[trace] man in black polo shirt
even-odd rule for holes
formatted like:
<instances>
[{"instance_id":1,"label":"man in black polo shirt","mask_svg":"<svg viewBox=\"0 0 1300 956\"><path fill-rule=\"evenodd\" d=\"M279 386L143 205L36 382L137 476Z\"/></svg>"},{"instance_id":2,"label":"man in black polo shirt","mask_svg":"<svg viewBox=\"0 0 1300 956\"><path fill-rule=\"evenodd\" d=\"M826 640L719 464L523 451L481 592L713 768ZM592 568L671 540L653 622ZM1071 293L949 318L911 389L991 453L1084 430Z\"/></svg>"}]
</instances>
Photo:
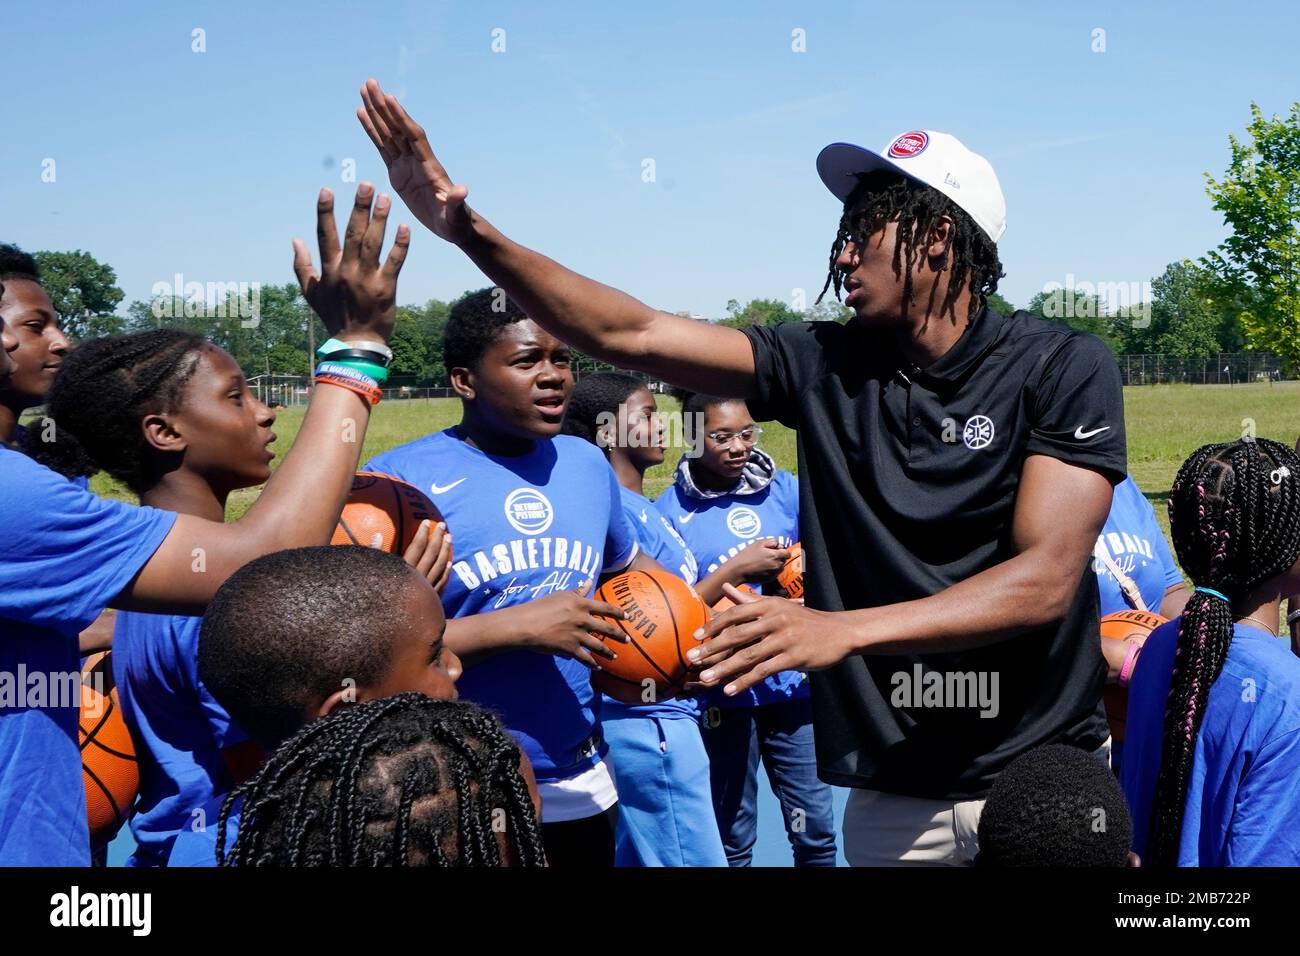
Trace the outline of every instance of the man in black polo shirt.
<instances>
[{"instance_id":1,"label":"man in black polo shirt","mask_svg":"<svg viewBox=\"0 0 1300 956\"><path fill-rule=\"evenodd\" d=\"M818 172L844 206L828 279L856 314L849 324L801 323L737 331L662 313L511 242L466 204L467 188L452 184L419 126L370 80L359 116L389 166L391 182L422 224L459 246L539 324L583 351L696 391L748 397L757 418L775 418L797 429L807 606L776 599L747 599L709 624L699 651L703 682L734 694L782 668L813 670L819 773L829 783L854 787L845 821L845 851L852 863L961 863L973 860L981 799L1005 764L1037 744L1062 743L1105 752L1108 738L1100 697L1106 670L1098 647L1097 591L1087 563L1126 465L1121 386L1115 363L1099 340L1021 313L1004 318L983 305L1002 273L995 246L1006 225L1002 192L990 164L947 134L916 130L896 137L879 153L835 143L819 156Z\"/></svg>"}]
</instances>

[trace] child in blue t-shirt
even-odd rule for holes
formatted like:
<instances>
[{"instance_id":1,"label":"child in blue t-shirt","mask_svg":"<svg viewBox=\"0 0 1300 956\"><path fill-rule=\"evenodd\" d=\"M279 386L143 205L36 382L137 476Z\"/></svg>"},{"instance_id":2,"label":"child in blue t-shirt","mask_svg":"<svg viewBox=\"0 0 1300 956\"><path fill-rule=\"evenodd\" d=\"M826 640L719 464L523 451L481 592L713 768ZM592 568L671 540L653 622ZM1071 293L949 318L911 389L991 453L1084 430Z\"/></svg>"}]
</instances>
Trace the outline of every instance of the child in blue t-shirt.
<instances>
[{"instance_id":1,"label":"child in blue t-shirt","mask_svg":"<svg viewBox=\"0 0 1300 956\"><path fill-rule=\"evenodd\" d=\"M97 449L93 464L123 481L147 507L222 521L228 497L233 490L260 485L270 477L275 413L252 394L237 363L223 350L196 334L164 329L122 337L117 348L121 361L103 362L81 380L81 388L102 397L84 415L84 427L108 430L121 420L139 419L140 440ZM129 823L137 845L127 864L131 866L165 866L176 835L213 796L224 793L255 765L260 754L198 678L199 617L124 611L117 615L111 662L123 716L137 746L141 786ZM106 387L118 375L149 382L149 388L126 393ZM437 553L443 547L445 529L423 532L419 543ZM432 572L436 581L446 567L446 555ZM148 340L148 351L135 346Z\"/></svg>"},{"instance_id":2,"label":"child in blue t-shirt","mask_svg":"<svg viewBox=\"0 0 1300 956\"><path fill-rule=\"evenodd\" d=\"M1120 779L1134 817L1134 849L1146 866L1300 865L1300 830L1293 819L1300 802L1300 662L1278 636L1280 598L1300 591L1300 456L1282 444L1263 438L1200 447L1182 466L1170 492L1171 533L1180 563L1197 586L1180 618L1155 630L1143 645L1129 690L1127 751Z\"/></svg>"},{"instance_id":3,"label":"child in blue t-shirt","mask_svg":"<svg viewBox=\"0 0 1300 956\"><path fill-rule=\"evenodd\" d=\"M402 478L431 496L455 537L455 555L443 602L449 619L448 642L466 663L460 694L498 713L533 765L542 799L542 826L549 862L556 867L612 866L618 799L598 721L600 701L590 682L590 669L627 639L608 617L623 617L615 606L589 598L602 578L634 568L659 569L653 558L640 554L636 532L624 512L619 484L600 451L585 441L559 433L572 382L568 347L541 329L496 288L470 294L453 306L444 335L444 362L464 410L460 424L375 456L365 468Z\"/></svg>"},{"instance_id":4,"label":"child in blue t-shirt","mask_svg":"<svg viewBox=\"0 0 1300 956\"><path fill-rule=\"evenodd\" d=\"M616 863L620 866L727 866L713 807L708 756L701 737L697 699L685 696L630 705L603 694L601 706L601 725L618 781L620 812L616 837ZM656 399L641 380L618 372L585 375L574 387L564 424L565 432L584 439L603 450L621 486L622 508L636 530L642 551L695 587L706 602L713 603L721 596L721 577L700 583L695 557L670 522L644 494L644 472L664 460L664 432L657 413Z\"/></svg>"},{"instance_id":5,"label":"child in blue t-shirt","mask_svg":"<svg viewBox=\"0 0 1300 956\"><path fill-rule=\"evenodd\" d=\"M686 401L682 411L693 446L678 464L674 484L655 501L659 510L671 520L697 560L701 573L729 575L731 584L769 585L783 566L793 544L799 540L798 486L793 474L776 469L773 459L756 446L760 430L743 400L694 395ZM756 836L757 770L760 758L782 805L796 866L835 866L836 853L831 789L817 778L808 682L805 673L784 670L734 698L715 691L705 698L702 726L711 765L715 807L730 865L749 865Z\"/></svg>"},{"instance_id":6,"label":"child in blue t-shirt","mask_svg":"<svg viewBox=\"0 0 1300 956\"><path fill-rule=\"evenodd\" d=\"M78 388L102 366L124 359L121 337L83 341L63 362L46 401L46 419L26 436L32 459L0 443L0 649L0 675L40 675L58 691L29 700L26 685L0 681L0 865L87 865L91 857L77 728L80 693L78 636L106 607L197 614L234 569L267 552L327 541L338 519L369 418L369 403L335 383L316 390L293 450L249 513L233 525L100 499L72 480L94 473L93 450L144 441L140 419L120 420L108 432L86 424L97 403L110 400L102 389L82 395ZM358 228L346 236L342 255L333 220L333 196L324 190L316 203L324 269L317 275L304 245L297 248L297 267L309 304L324 320L330 334L349 340L386 341L392 330L396 279L410 236L400 228L393 255L382 266L377 257L388 203L371 219L372 187L363 183L352 215ZM0 314L0 391L9 384L19 341ZM149 392L149 379L118 374L107 381L111 395ZM155 340L140 341L140 356L152 352ZM337 441L346 424L358 441ZM160 428L155 437L168 442L172 437Z\"/></svg>"},{"instance_id":7,"label":"child in blue t-shirt","mask_svg":"<svg viewBox=\"0 0 1300 956\"><path fill-rule=\"evenodd\" d=\"M1111 508L1095 546L1092 567L1097 577L1101 616L1125 610L1149 611L1170 619L1180 614L1190 594L1157 521L1152 507L1130 475L1114 488ZM1135 644L1140 648L1141 638L1136 636L1126 640L1104 637L1100 638L1102 652L1108 667L1106 701L1112 732L1111 766L1117 771L1121 768L1126 731L1122 715L1129 673L1125 673L1124 664Z\"/></svg>"}]
</instances>

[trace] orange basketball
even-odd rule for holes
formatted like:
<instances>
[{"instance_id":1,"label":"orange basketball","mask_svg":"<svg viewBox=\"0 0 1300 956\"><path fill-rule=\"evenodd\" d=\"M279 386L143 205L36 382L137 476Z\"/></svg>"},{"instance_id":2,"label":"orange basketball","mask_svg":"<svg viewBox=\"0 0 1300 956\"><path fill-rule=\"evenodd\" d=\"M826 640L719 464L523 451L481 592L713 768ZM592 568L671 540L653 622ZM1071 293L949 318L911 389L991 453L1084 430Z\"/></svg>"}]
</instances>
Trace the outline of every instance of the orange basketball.
<instances>
[{"instance_id":1,"label":"orange basketball","mask_svg":"<svg viewBox=\"0 0 1300 956\"><path fill-rule=\"evenodd\" d=\"M680 578L664 572L632 571L613 577L598 589L594 598L619 607L627 618L617 623L631 640L630 644L607 643L618 656L614 661L598 658L601 668L593 677L593 684L607 695L625 703L642 704L666 700L680 693L687 678L687 651L699 643L691 635L708 620L708 608L694 590Z\"/></svg>"},{"instance_id":2,"label":"orange basketball","mask_svg":"<svg viewBox=\"0 0 1300 956\"><path fill-rule=\"evenodd\" d=\"M789 558L777 577L778 584L785 592L787 597L794 599L802 598L804 594L804 584L803 580L804 566L804 556L802 550L801 543L797 542L792 545Z\"/></svg>"},{"instance_id":3,"label":"orange basketball","mask_svg":"<svg viewBox=\"0 0 1300 956\"><path fill-rule=\"evenodd\" d=\"M724 594L712 607L712 612L714 616L736 606L736 602ZM751 594L756 594L753 588L747 585L738 585L738 590Z\"/></svg>"},{"instance_id":4,"label":"orange basketball","mask_svg":"<svg viewBox=\"0 0 1300 956\"><path fill-rule=\"evenodd\" d=\"M442 516L430 499L414 486L397 478L377 473L359 472L354 477L350 493L331 541L335 545L353 544L370 547L378 534L381 550L402 556L416 535L421 521L426 519L436 522L442 520Z\"/></svg>"},{"instance_id":5,"label":"orange basketball","mask_svg":"<svg viewBox=\"0 0 1300 956\"><path fill-rule=\"evenodd\" d=\"M1157 627L1167 622L1166 618L1148 611L1126 610L1106 615L1100 621L1100 633L1103 638L1122 640L1135 636L1145 638ZM1109 684L1104 688L1103 699L1113 741L1117 743L1125 740L1128 688Z\"/></svg>"},{"instance_id":6,"label":"orange basketball","mask_svg":"<svg viewBox=\"0 0 1300 956\"><path fill-rule=\"evenodd\" d=\"M123 717L112 676L110 652L104 651L88 656L82 671L79 737L90 834L94 844L108 843L126 820L139 790L139 771L135 747Z\"/></svg>"}]
</instances>

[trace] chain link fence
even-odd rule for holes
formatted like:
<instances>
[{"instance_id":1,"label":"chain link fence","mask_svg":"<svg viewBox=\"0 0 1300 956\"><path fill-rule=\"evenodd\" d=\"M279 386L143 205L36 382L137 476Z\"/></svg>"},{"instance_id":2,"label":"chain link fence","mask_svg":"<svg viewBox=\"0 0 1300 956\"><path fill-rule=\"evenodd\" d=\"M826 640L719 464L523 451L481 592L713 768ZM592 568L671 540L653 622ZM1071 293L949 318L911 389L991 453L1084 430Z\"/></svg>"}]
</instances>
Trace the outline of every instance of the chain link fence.
<instances>
[{"instance_id":1,"label":"chain link fence","mask_svg":"<svg viewBox=\"0 0 1300 956\"><path fill-rule=\"evenodd\" d=\"M247 382L258 400L272 407L287 407L305 405L309 399L312 382L307 376L277 375L262 374L251 378ZM431 399L456 397L447 383L414 376L393 376L384 383L383 398L389 400ZM611 365L586 360L573 369L575 381L588 374L599 371L620 371L646 382L651 391L663 394L668 389L663 383L643 373L616 369Z\"/></svg>"},{"instance_id":2,"label":"chain link fence","mask_svg":"<svg viewBox=\"0 0 1300 956\"><path fill-rule=\"evenodd\" d=\"M1117 359L1124 385L1171 384L1242 384L1295 379L1297 375L1285 373L1279 356L1264 352L1236 352L1232 353L1215 353L1201 359L1185 359L1168 354L1121 355Z\"/></svg>"},{"instance_id":3,"label":"chain link fence","mask_svg":"<svg viewBox=\"0 0 1300 956\"><path fill-rule=\"evenodd\" d=\"M1169 354L1158 353L1118 356L1117 361L1124 385L1185 384L1211 384L1230 385L1295 380L1298 375L1284 372L1279 356L1264 352L1237 352L1233 353L1215 353L1202 359L1185 359ZM305 404L309 398L310 380L305 376L260 375L249 380L250 387L261 401L272 406L291 406ZM429 399L455 397L447 383L414 376L394 376L384 384L384 399ZM574 368L575 380L597 371L619 371L611 365L584 360ZM663 383L639 372L625 372L646 382L651 391L662 394L670 390Z\"/></svg>"}]
</instances>

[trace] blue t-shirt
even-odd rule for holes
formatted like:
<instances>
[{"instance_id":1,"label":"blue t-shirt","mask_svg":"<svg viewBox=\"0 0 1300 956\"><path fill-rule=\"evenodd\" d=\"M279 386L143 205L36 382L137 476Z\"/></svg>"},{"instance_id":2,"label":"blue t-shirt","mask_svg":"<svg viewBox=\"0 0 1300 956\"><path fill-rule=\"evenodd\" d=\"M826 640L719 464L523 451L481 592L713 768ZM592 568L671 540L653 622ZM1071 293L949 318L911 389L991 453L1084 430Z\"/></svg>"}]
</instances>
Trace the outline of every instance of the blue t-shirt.
<instances>
[{"instance_id":1,"label":"blue t-shirt","mask_svg":"<svg viewBox=\"0 0 1300 956\"><path fill-rule=\"evenodd\" d=\"M489 612L573 589L590 597L600 575L624 569L637 555L636 533L621 507L620 485L600 450L582 439L564 435L537 443L530 453L513 457L489 456L447 429L386 452L369 461L363 468L401 478L431 496L453 536L453 570L441 601L449 619ZM539 783L567 779L597 765L604 750L596 719L597 700L586 665L570 658L521 649L504 651L466 669L457 685L461 696L497 712L530 758Z\"/></svg>"},{"instance_id":2,"label":"blue t-shirt","mask_svg":"<svg viewBox=\"0 0 1300 956\"><path fill-rule=\"evenodd\" d=\"M225 794L214 798L204 805L202 814L187 823L180 829L172 843L166 866L171 867L217 867L216 850L221 808L225 798ZM237 837L243 798L235 799L228 820L223 848L229 853Z\"/></svg>"},{"instance_id":3,"label":"blue t-shirt","mask_svg":"<svg viewBox=\"0 0 1300 956\"><path fill-rule=\"evenodd\" d=\"M688 495L676 483L665 490L655 502L656 507L671 521L696 558L699 578L705 578L746 547L764 538L776 538L780 545L787 548L799 540L798 480L788 471L778 470L769 485L758 493L743 496L729 495L701 500ZM725 708L781 703L809 697L809 688L805 673L797 671L782 671L743 693L727 698L718 687L703 699L710 705Z\"/></svg>"},{"instance_id":4,"label":"blue t-shirt","mask_svg":"<svg viewBox=\"0 0 1300 956\"><path fill-rule=\"evenodd\" d=\"M1194 750L1178 856L1179 866L1300 866L1300 828L1294 819L1300 803L1300 661L1284 642L1259 629L1237 624L1222 672L1212 686ZM1145 860L1154 793L1161 758L1164 719L1177 641L1178 619L1156 629L1147 639L1129 687L1126 748L1121 781L1134 821L1134 851Z\"/></svg>"},{"instance_id":5,"label":"blue t-shirt","mask_svg":"<svg viewBox=\"0 0 1300 956\"><path fill-rule=\"evenodd\" d=\"M140 791L130 825L138 846L127 866L165 866L177 832L189 823L195 810L233 785L221 751L248 739L199 680L197 659L201 617L160 615L125 612L117 615L111 659L123 715L137 743L140 766Z\"/></svg>"},{"instance_id":6,"label":"blue t-shirt","mask_svg":"<svg viewBox=\"0 0 1300 956\"><path fill-rule=\"evenodd\" d=\"M698 575L696 560L683 539L676 531L667 517L660 512L649 499L626 488L620 487L623 509L637 533L640 549L654 559L668 571L677 575L691 585L695 585ZM651 716L663 718L679 718L698 719L699 707L696 697L675 698L650 704L631 705L602 694L602 719L614 719L630 716Z\"/></svg>"},{"instance_id":7,"label":"blue t-shirt","mask_svg":"<svg viewBox=\"0 0 1300 956\"><path fill-rule=\"evenodd\" d=\"M90 849L78 734L80 687L78 636L122 592L158 548L176 520L172 513L102 499L22 454L0 446L0 865L89 865Z\"/></svg>"},{"instance_id":8,"label":"blue t-shirt","mask_svg":"<svg viewBox=\"0 0 1300 956\"><path fill-rule=\"evenodd\" d=\"M1098 581L1101 616L1130 609L1117 582L1103 559L1108 557L1137 584L1147 610L1159 614L1166 590L1183 583L1183 579L1163 533L1158 525L1153 508L1130 476L1115 487L1110 512L1095 545L1092 566Z\"/></svg>"}]
</instances>

